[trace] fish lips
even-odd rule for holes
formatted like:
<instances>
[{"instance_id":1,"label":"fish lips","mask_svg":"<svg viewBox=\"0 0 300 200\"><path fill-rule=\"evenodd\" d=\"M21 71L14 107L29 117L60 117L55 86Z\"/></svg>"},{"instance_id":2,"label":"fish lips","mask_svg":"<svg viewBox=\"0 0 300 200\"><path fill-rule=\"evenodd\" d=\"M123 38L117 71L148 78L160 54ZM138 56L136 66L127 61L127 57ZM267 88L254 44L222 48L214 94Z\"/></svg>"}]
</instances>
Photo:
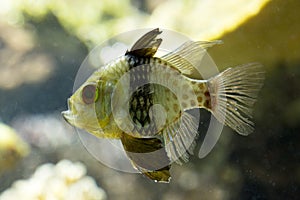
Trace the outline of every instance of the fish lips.
<instances>
[{"instance_id":1,"label":"fish lips","mask_svg":"<svg viewBox=\"0 0 300 200\"><path fill-rule=\"evenodd\" d=\"M61 113L66 122L70 124L74 124L75 117L72 112L73 111L67 110L66 111L62 111Z\"/></svg>"},{"instance_id":2,"label":"fish lips","mask_svg":"<svg viewBox=\"0 0 300 200\"><path fill-rule=\"evenodd\" d=\"M73 112L72 112L70 108L71 108L71 103L70 99L67 100L68 110L64 111L61 112L62 115L66 122L72 125L73 123L74 125L75 116Z\"/></svg>"}]
</instances>

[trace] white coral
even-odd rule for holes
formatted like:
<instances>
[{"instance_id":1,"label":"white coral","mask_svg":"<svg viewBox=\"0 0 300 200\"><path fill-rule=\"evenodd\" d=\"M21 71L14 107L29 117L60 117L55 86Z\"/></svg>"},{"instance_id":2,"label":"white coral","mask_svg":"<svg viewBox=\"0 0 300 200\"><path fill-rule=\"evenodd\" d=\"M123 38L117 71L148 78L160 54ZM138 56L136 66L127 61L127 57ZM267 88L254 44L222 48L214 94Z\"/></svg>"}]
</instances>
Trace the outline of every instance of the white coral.
<instances>
[{"instance_id":1,"label":"white coral","mask_svg":"<svg viewBox=\"0 0 300 200\"><path fill-rule=\"evenodd\" d=\"M19 180L14 183L12 187L3 192L0 196L0 200L13 200L18 199L31 200L35 199L58 200L67 200L71 199L76 200L102 200L106 199L106 195L103 189L99 188L93 179L89 176L85 176L86 172L86 169L84 165L80 163L73 163L67 160L63 160L55 165L51 164L47 164L41 165L29 179L25 180Z\"/></svg>"}]
</instances>

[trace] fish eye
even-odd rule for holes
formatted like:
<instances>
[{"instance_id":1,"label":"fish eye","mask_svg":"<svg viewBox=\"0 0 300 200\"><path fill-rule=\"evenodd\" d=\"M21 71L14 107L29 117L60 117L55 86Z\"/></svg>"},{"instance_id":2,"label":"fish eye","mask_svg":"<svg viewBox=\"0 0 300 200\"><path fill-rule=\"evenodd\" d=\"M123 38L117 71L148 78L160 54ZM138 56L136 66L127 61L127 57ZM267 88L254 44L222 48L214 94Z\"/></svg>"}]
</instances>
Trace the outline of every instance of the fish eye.
<instances>
[{"instance_id":1,"label":"fish eye","mask_svg":"<svg viewBox=\"0 0 300 200\"><path fill-rule=\"evenodd\" d=\"M98 98L98 90L96 85L94 84L90 84L85 86L84 87L82 90L82 99L85 104L90 104L95 102Z\"/></svg>"}]
</instances>

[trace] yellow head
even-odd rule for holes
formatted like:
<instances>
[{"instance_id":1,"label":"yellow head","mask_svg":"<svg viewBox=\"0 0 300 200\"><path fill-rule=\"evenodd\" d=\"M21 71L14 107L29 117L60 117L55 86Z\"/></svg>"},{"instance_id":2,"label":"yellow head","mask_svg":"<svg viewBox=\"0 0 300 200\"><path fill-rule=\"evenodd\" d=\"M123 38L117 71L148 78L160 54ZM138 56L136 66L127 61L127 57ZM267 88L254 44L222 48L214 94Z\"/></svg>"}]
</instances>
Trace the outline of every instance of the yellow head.
<instances>
[{"instance_id":1,"label":"yellow head","mask_svg":"<svg viewBox=\"0 0 300 200\"><path fill-rule=\"evenodd\" d=\"M111 134L116 134L118 131L115 130L115 126L112 119L111 102L111 98L113 91L113 84L108 81L102 80L96 75L100 75L95 73L68 99L68 110L61 113L67 122L76 127L83 129L92 134L98 137L112 137Z\"/></svg>"}]
</instances>

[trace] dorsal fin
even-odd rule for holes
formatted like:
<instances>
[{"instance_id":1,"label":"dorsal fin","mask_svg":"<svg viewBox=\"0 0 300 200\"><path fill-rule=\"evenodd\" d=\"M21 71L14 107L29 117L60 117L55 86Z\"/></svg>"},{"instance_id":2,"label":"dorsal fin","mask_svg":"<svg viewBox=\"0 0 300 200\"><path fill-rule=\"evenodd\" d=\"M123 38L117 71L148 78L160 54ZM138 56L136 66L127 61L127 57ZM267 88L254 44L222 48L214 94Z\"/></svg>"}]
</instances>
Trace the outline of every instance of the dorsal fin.
<instances>
[{"instance_id":1,"label":"dorsal fin","mask_svg":"<svg viewBox=\"0 0 300 200\"><path fill-rule=\"evenodd\" d=\"M219 44L223 42L219 40L209 42L201 41L188 41L183 44L175 50L161 57L164 60L171 64L180 71L184 74L189 75L190 75L195 71L195 67L201 63L201 60L207 48L208 48L216 44Z\"/></svg>"},{"instance_id":2,"label":"dorsal fin","mask_svg":"<svg viewBox=\"0 0 300 200\"><path fill-rule=\"evenodd\" d=\"M141 38L137 40L129 51L127 51L125 55L131 55L145 57L153 57L156 52L162 41L161 37L157 39L156 37L163 32L158 29L158 28L155 29L143 35Z\"/></svg>"}]
</instances>

